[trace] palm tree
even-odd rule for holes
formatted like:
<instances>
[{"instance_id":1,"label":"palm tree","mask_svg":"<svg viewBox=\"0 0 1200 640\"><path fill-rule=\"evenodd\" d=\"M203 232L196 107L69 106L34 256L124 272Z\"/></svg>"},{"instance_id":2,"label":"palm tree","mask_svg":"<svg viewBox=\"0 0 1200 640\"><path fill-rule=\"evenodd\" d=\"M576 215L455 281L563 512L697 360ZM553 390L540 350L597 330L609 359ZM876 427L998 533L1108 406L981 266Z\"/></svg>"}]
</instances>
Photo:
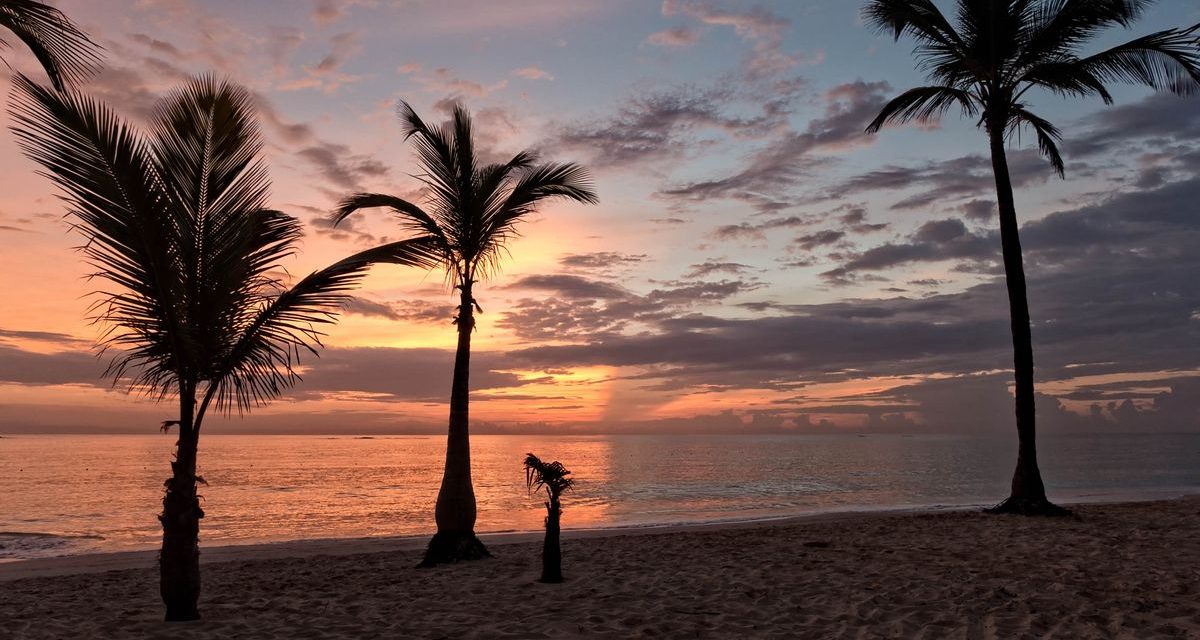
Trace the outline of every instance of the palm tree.
<instances>
[{"instance_id":1,"label":"palm tree","mask_svg":"<svg viewBox=\"0 0 1200 640\"><path fill-rule=\"evenodd\" d=\"M568 477L571 472L558 461L545 463L532 453L528 453L524 462L527 486L530 492L544 488L549 499L545 504L547 511L545 522L546 532L542 553L543 567L540 581L546 583L561 583L563 579L561 569L560 526L561 510L560 495L573 487L574 480Z\"/></svg>"},{"instance_id":2,"label":"palm tree","mask_svg":"<svg viewBox=\"0 0 1200 640\"><path fill-rule=\"evenodd\" d=\"M179 417L162 425L179 427L179 437L171 476L166 480L161 520L160 589L168 621L197 619L200 586L198 532L203 513L198 502L196 466L199 433L208 410L241 413L277 397L298 379L294 367L303 352L317 353L321 325L331 323L348 290L374 261L425 266L432 257L410 243L391 243L348 258L308 276L288 289L278 279L283 259L294 254L303 229L297 219L266 207L269 183L250 95L246 90L209 77L197 78L164 100L156 110L150 135L139 133L104 104L73 92L54 92L17 75L15 103L10 107L14 132L23 151L45 169L46 174L65 194L69 210L87 241L80 250L104 287L93 307L94 319L105 327L100 346L115 353L105 375L159 400L178 397Z\"/></svg>"},{"instance_id":3,"label":"palm tree","mask_svg":"<svg viewBox=\"0 0 1200 640\"><path fill-rule=\"evenodd\" d=\"M473 294L476 283L498 271L508 241L516 235L516 227L548 199L561 198L592 204L598 202L587 171L574 163L539 163L536 154L526 149L506 162L481 166L476 154L471 116L461 105L454 108L452 121L436 128L426 124L407 102L399 106L407 140L414 140L422 174L417 176L425 186L425 208L395 196L362 192L345 198L334 215L335 225L362 208L384 207L399 218L403 230L414 235L412 240L437 253L448 282L459 291L460 303L456 320L458 336L452 383L445 469L435 508L436 531L421 566L489 556L487 550L474 534L476 504L471 477L468 409L470 346L475 323L474 311L482 312Z\"/></svg>"},{"instance_id":4,"label":"palm tree","mask_svg":"<svg viewBox=\"0 0 1200 640\"><path fill-rule=\"evenodd\" d=\"M55 88L60 91L77 84L92 74L100 60L97 52L98 46L57 8L34 0L0 0L0 26L8 30L26 45L41 64ZM0 39L0 50L9 45Z\"/></svg>"},{"instance_id":5,"label":"palm tree","mask_svg":"<svg viewBox=\"0 0 1200 640\"><path fill-rule=\"evenodd\" d=\"M874 27L899 39L905 33L917 41L915 55L932 84L908 90L889 102L866 130L873 134L889 123L934 120L955 106L966 116L977 117L988 137L997 193L1003 258L1009 300L1014 356L1016 419L1020 447L1009 498L989 510L996 513L1060 514L1066 511L1048 502L1036 458L1033 353L1025 277L1012 187L1005 150L1007 138L1025 127L1033 130L1041 152L1061 178L1065 168L1058 148L1061 132L1050 122L1032 113L1024 100L1028 91L1040 87L1060 96L1077 97L1099 96L1107 105L1113 102L1105 84L1116 82L1138 84L1187 96L1200 92L1200 25L1159 31L1094 54L1080 56L1079 47L1110 26L1128 27L1143 14L1153 0L958 0L955 25L942 14L932 0L873 0L866 6L865 17Z\"/></svg>"}]
</instances>

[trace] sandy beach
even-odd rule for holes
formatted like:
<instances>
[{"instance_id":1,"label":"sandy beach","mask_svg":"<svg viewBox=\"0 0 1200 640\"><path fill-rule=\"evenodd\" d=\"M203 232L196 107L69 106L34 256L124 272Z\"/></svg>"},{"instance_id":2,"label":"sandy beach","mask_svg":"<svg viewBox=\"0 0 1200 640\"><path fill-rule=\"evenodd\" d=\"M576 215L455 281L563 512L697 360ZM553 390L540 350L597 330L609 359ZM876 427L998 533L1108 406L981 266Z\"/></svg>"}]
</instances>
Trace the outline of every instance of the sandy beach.
<instances>
[{"instance_id":1,"label":"sandy beach","mask_svg":"<svg viewBox=\"0 0 1200 640\"><path fill-rule=\"evenodd\" d=\"M0 565L0 626L9 638L617 638L640 637L695 638L1200 638L1200 497L1169 501L1075 506L1077 517L1060 519L989 516L976 512L850 514L741 525L676 528L634 532L567 532L564 541L566 584L537 584L539 545L527 533L489 538L495 559L429 570L414 569L420 557L418 540L323 541L207 550L200 623L163 624L152 554L140 553L53 559Z\"/></svg>"}]
</instances>

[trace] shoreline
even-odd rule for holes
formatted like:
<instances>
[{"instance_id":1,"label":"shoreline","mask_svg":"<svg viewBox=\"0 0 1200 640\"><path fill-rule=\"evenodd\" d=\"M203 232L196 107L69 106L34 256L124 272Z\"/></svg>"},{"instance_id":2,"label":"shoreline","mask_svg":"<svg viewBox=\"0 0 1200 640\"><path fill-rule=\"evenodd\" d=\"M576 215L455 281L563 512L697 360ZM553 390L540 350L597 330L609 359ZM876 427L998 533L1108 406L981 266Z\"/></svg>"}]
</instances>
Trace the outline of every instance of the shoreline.
<instances>
[{"instance_id":1,"label":"shoreline","mask_svg":"<svg viewBox=\"0 0 1200 640\"><path fill-rule=\"evenodd\" d=\"M978 511L992 505L983 503L867 507L748 518L687 522L633 524L619 524L608 527L563 528L563 539L583 540L624 536L665 535L693 532L739 530L831 523L903 516L947 514ZM339 538L317 538L220 545L205 547L201 541L201 565L209 565L231 562L304 558L323 556L335 557L378 553L423 551L432 532L412 535ZM66 576L156 567L158 549L145 549L90 553L15 560L0 562L0 584L28 578ZM1074 497L1058 503L1067 507L1090 506L1115 506L1160 503L1200 503L1200 491L1178 493L1173 491L1171 497L1135 496L1112 499L1108 496L1098 496L1093 500ZM541 542L543 530L481 532L477 535L488 547Z\"/></svg>"},{"instance_id":2,"label":"shoreline","mask_svg":"<svg viewBox=\"0 0 1200 640\"><path fill-rule=\"evenodd\" d=\"M1200 495L1165 501L1079 504L1073 517L1047 518L984 514L975 510L836 514L752 523L577 533L562 538L565 583L539 584L541 543L513 533L491 538L494 558L419 570L420 548L402 549L396 544L365 550L342 542L335 555L221 558L212 550L203 572L199 622L163 623L157 570L152 566L83 574L40 576L2 583L0 626L12 640L77 637L213 640L236 637L275 640L355 640L366 637L445 638L904 638L1050 638L1080 640L1200 637L1200 537Z\"/></svg>"}]
</instances>

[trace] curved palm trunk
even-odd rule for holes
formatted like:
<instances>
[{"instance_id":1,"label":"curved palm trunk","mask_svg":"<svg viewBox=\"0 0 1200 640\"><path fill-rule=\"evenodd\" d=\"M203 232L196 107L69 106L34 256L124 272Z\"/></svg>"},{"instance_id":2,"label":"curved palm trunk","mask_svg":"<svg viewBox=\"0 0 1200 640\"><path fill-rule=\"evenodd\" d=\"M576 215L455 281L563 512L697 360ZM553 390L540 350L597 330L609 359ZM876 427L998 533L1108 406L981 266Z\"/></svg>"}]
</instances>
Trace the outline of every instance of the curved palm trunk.
<instances>
[{"instance_id":1,"label":"curved palm trunk","mask_svg":"<svg viewBox=\"0 0 1200 640\"><path fill-rule=\"evenodd\" d=\"M994 513L1056 514L1066 511L1047 501L1037 461L1035 418L1034 373L1031 327L1027 296L1027 290L1012 187L1005 150L1003 125L988 126L988 133L997 192L1003 258L1010 311L1011 332L1014 350L1014 366L1016 418L1019 444L1017 464L1012 481L1010 497L988 511Z\"/></svg>"},{"instance_id":2,"label":"curved palm trunk","mask_svg":"<svg viewBox=\"0 0 1200 640\"><path fill-rule=\"evenodd\" d=\"M552 496L551 500L546 503L547 515L545 523L546 531L542 555L542 573L540 581L544 583L563 583L561 564L560 529L561 508L558 496Z\"/></svg>"},{"instance_id":3,"label":"curved palm trunk","mask_svg":"<svg viewBox=\"0 0 1200 640\"><path fill-rule=\"evenodd\" d=\"M181 385L179 437L175 459L172 463L172 476L166 480L162 514L159 518L163 528L163 540L159 558L160 570L160 594L166 607L166 621L185 621L200 619L197 606L201 585L200 577L198 540L199 522L204 515L199 504L196 487L196 468L198 433L194 428L194 415L195 403L194 386Z\"/></svg>"},{"instance_id":4,"label":"curved palm trunk","mask_svg":"<svg viewBox=\"0 0 1200 640\"><path fill-rule=\"evenodd\" d=\"M443 477L435 508L437 532L429 544L425 557L420 566L426 567L449 562L490 557L486 548L475 535L476 503L471 476L469 429L469 371L471 338L474 328L472 287L469 282L463 284L457 324L458 339L452 386L446 458Z\"/></svg>"}]
</instances>

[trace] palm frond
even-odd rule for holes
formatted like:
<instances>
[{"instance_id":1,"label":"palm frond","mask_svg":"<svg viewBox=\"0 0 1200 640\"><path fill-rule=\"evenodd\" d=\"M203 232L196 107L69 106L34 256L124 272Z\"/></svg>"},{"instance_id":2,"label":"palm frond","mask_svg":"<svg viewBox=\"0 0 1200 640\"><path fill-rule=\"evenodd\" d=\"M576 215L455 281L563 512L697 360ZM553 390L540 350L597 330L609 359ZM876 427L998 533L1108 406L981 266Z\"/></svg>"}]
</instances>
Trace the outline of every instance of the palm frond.
<instances>
[{"instance_id":1,"label":"palm frond","mask_svg":"<svg viewBox=\"0 0 1200 640\"><path fill-rule=\"evenodd\" d=\"M966 44L954 27L931 0L871 0L863 11L864 21L879 32L888 34L898 41L905 33L917 42L914 53L918 61L918 66L940 82L953 86L958 86L971 75L971 63L966 54Z\"/></svg>"},{"instance_id":2,"label":"palm frond","mask_svg":"<svg viewBox=\"0 0 1200 640\"><path fill-rule=\"evenodd\" d=\"M423 173L417 176L431 192L431 199L439 205L432 213L446 233L450 234L455 227L460 227L461 196L458 180L458 158L454 143L453 132L444 127L431 127L424 122L409 103L400 101L400 115L405 127L405 137L414 143Z\"/></svg>"},{"instance_id":3,"label":"palm frond","mask_svg":"<svg viewBox=\"0 0 1200 640\"><path fill-rule=\"evenodd\" d=\"M454 108L451 121L453 129L452 135L455 163L456 176L461 207L469 210L479 204L475 201L477 176L476 167L477 162L474 146L473 122L470 115L462 104L456 104Z\"/></svg>"},{"instance_id":4,"label":"palm frond","mask_svg":"<svg viewBox=\"0 0 1200 640\"><path fill-rule=\"evenodd\" d=\"M1080 59L1076 64L1086 71L1103 80L1143 85L1161 91L1165 90L1180 95L1195 95L1200 93L1200 23L1186 29L1169 29L1138 38L1100 53Z\"/></svg>"},{"instance_id":5,"label":"palm frond","mask_svg":"<svg viewBox=\"0 0 1200 640\"><path fill-rule=\"evenodd\" d=\"M444 232L433 217L417 205L401 198L385 194L371 193L357 193L346 197L339 204L331 218L335 226L357 211L370 208L388 208L398 217L406 230L429 235L440 239L443 244L447 243Z\"/></svg>"},{"instance_id":6,"label":"palm frond","mask_svg":"<svg viewBox=\"0 0 1200 640\"><path fill-rule=\"evenodd\" d=\"M18 74L14 79L14 96L9 105L13 131L23 152L45 169L44 174L65 193L68 209L86 240L81 252L96 271L94 276L116 286L116 291L100 291L93 307L94 320L108 326L101 343L118 351L107 372L117 380L136 370L132 384L155 396L167 393L176 370L197 351L188 331L186 292L181 286L184 268L180 260L180 226L157 177L149 147L137 132L103 104L75 93L51 91Z\"/></svg>"},{"instance_id":7,"label":"palm frond","mask_svg":"<svg viewBox=\"0 0 1200 640\"><path fill-rule=\"evenodd\" d=\"M0 26L12 32L37 58L56 90L65 91L68 87L75 86L95 73L100 61L99 47L64 14L58 8L33 0L1 0L0 5Z\"/></svg>"},{"instance_id":8,"label":"palm frond","mask_svg":"<svg viewBox=\"0 0 1200 640\"><path fill-rule=\"evenodd\" d=\"M315 354L324 334L319 327L333 322L337 313L349 299L348 293L375 263L388 263L429 268L441 262L436 238L423 237L387 244L358 253L311 274L269 301L265 301L248 315L248 322L240 328L238 341L222 360L212 380L210 390L220 410L245 410L278 396L300 378L295 369L303 352Z\"/></svg>"},{"instance_id":9,"label":"palm frond","mask_svg":"<svg viewBox=\"0 0 1200 640\"><path fill-rule=\"evenodd\" d=\"M494 209L507 194L505 189L514 173L531 169L535 166L538 157L532 151L524 150L517 154L507 162L488 165L480 170L477 188L479 195L479 208L485 213Z\"/></svg>"},{"instance_id":10,"label":"palm frond","mask_svg":"<svg viewBox=\"0 0 1200 640\"><path fill-rule=\"evenodd\" d=\"M573 163L546 163L531 168L524 173L514 186L498 212L526 209L548 198L563 198L586 204L595 204L599 202L589 171L580 165Z\"/></svg>"},{"instance_id":11,"label":"palm frond","mask_svg":"<svg viewBox=\"0 0 1200 640\"><path fill-rule=\"evenodd\" d=\"M1013 110L1008 132L1010 136L1019 132L1021 126L1028 126L1034 130L1038 143L1040 152L1049 160L1053 168L1060 178L1065 176L1065 166L1058 147L1062 140L1061 132L1050 122L1028 111L1021 106Z\"/></svg>"},{"instance_id":12,"label":"palm frond","mask_svg":"<svg viewBox=\"0 0 1200 640\"><path fill-rule=\"evenodd\" d=\"M866 133L876 133L889 123L903 123L912 121L927 122L937 119L953 106L958 105L964 115L975 115L978 109L975 98L968 92L951 87L937 86L927 86L910 89L888 102L873 121L866 128Z\"/></svg>"},{"instance_id":13,"label":"palm frond","mask_svg":"<svg viewBox=\"0 0 1200 640\"><path fill-rule=\"evenodd\" d=\"M260 156L263 145L261 133L256 123L253 99L249 91L206 74L195 79L163 100L156 109L152 121L152 144L157 167L178 206L182 206L198 228L203 228L207 222L218 222L240 211L258 210L266 204L268 183Z\"/></svg>"},{"instance_id":14,"label":"palm frond","mask_svg":"<svg viewBox=\"0 0 1200 640\"><path fill-rule=\"evenodd\" d=\"M187 312L194 340L203 353L220 354L228 352L236 338L237 319L276 284L270 273L280 268L282 260L292 254L303 230L290 216L266 209L270 181L260 156L263 145L250 92L209 75L196 78L159 103L152 118L151 145L158 175L170 199L172 211L180 221L180 256L185 272ZM198 370L203 379L214 375L207 367ZM196 365L212 365L205 359Z\"/></svg>"},{"instance_id":15,"label":"palm frond","mask_svg":"<svg viewBox=\"0 0 1200 640\"><path fill-rule=\"evenodd\" d=\"M1018 86L1039 86L1061 96L1087 97L1094 95L1098 96L1107 104L1112 104L1113 99L1102 80L1086 67L1075 61L1065 62L1046 62L1035 64L1024 72L1017 80Z\"/></svg>"},{"instance_id":16,"label":"palm frond","mask_svg":"<svg viewBox=\"0 0 1200 640\"><path fill-rule=\"evenodd\" d=\"M1072 56L1075 49L1107 28L1115 26L1130 27L1155 0L1043 0L1038 8L1025 20L1018 37L1023 51L1018 62L1022 70L1032 65L1051 60Z\"/></svg>"},{"instance_id":17,"label":"palm frond","mask_svg":"<svg viewBox=\"0 0 1200 640\"><path fill-rule=\"evenodd\" d=\"M537 205L546 200L554 198L563 198L587 204L596 204L598 200L589 172L582 166L572 163L547 163L527 169L504 198L490 198L494 205L484 212L480 222L481 230L474 260L480 267L479 272L484 276L494 273L498 266L501 248L515 232L517 223L534 211Z\"/></svg>"},{"instance_id":18,"label":"palm frond","mask_svg":"<svg viewBox=\"0 0 1200 640\"><path fill-rule=\"evenodd\" d=\"M921 42L954 48L961 45L961 40L953 27L932 0L871 0L864 9L863 15L866 22L880 32L891 34L895 40L906 34Z\"/></svg>"}]
</instances>

